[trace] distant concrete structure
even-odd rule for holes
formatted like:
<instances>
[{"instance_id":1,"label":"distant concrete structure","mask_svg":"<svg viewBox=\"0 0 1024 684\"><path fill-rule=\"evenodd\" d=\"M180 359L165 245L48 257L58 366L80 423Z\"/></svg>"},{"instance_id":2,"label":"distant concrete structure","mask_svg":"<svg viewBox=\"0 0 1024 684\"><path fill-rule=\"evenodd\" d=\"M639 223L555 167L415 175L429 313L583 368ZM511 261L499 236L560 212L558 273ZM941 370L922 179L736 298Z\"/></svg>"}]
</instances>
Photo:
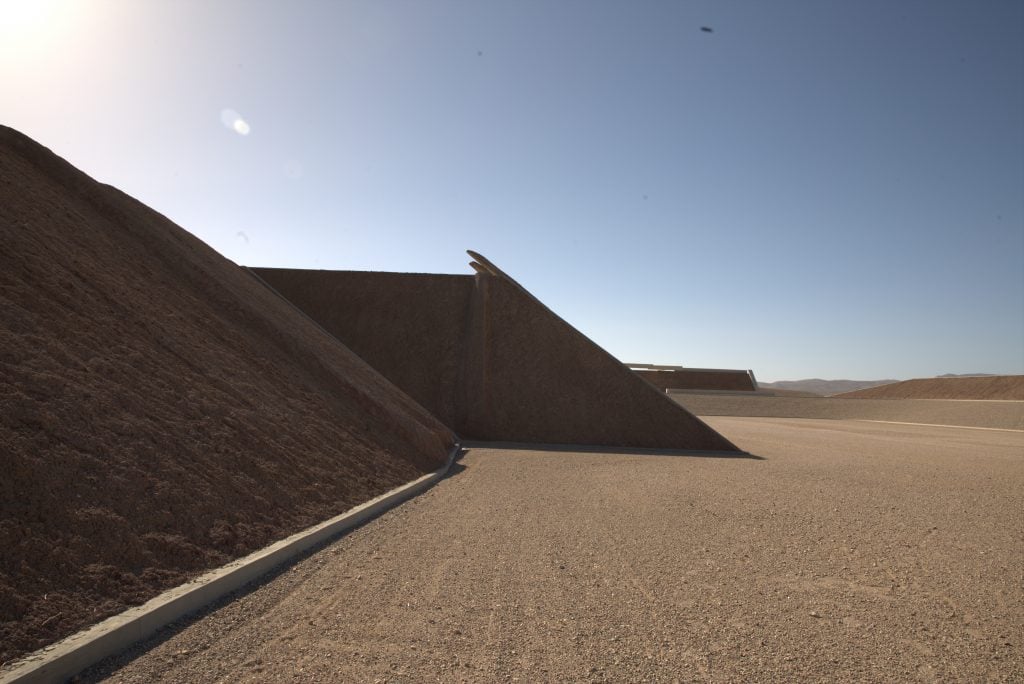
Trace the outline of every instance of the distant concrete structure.
<instances>
[{"instance_id":1,"label":"distant concrete structure","mask_svg":"<svg viewBox=\"0 0 1024 684\"><path fill-rule=\"evenodd\" d=\"M739 451L735 446L666 395L632 373L617 360L547 308L507 274L479 254L471 252L473 275L452 275L253 268L252 272L465 439L473 440L636 447L690 450Z\"/></svg>"},{"instance_id":2,"label":"distant concrete structure","mask_svg":"<svg viewBox=\"0 0 1024 684\"><path fill-rule=\"evenodd\" d=\"M649 383L664 391L679 390L712 391L745 392L758 392L757 382L752 370L717 369L703 368L689 368L681 366L633 363L623 364Z\"/></svg>"}]
</instances>

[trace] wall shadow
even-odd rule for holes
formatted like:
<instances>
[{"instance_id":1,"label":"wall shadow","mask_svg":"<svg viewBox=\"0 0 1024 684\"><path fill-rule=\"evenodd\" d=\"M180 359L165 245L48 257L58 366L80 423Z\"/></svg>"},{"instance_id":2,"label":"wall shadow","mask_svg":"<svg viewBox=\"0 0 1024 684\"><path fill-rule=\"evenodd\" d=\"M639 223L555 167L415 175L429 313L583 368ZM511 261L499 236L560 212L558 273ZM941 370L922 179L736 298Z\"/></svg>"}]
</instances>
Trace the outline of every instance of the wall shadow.
<instances>
[{"instance_id":1,"label":"wall shadow","mask_svg":"<svg viewBox=\"0 0 1024 684\"><path fill-rule=\"evenodd\" d=\"M763 461L767 458L743 451L716 451L631 447L592 445L526 443L522 442L495 442L472 440L464 440L460 443L463 449L481 448L559 453L577 453L596 454L704 458L743 459Z\"/></svg>"}]
</instances>

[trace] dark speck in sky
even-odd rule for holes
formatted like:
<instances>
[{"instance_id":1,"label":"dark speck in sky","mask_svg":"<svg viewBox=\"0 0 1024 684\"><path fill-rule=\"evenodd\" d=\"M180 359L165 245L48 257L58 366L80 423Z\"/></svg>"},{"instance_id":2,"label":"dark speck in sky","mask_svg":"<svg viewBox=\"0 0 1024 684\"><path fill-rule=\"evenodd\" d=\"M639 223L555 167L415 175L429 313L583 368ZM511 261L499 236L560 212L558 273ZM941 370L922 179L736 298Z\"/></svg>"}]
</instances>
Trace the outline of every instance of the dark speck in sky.
<instances>
[{"instance_id":1,"label":"dark speck in sky","mask_svg":"<svg viewBox=\"0 0 1024 684\"><path fill-rule=\"evenodd\" d=\"M702 26L700 30L703 32L709 33L713 33L713 29L710 27L706 26Z\"/></svg>"}]
</instances>

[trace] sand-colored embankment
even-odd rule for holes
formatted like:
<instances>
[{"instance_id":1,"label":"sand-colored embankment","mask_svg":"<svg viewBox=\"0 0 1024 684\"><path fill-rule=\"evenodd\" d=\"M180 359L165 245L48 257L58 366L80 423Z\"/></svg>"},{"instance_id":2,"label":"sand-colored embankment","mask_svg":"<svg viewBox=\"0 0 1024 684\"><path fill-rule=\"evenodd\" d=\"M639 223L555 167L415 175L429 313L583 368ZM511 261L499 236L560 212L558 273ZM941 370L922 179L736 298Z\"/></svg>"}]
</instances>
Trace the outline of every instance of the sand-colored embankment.
<instances>
[{"instance_id":1,"label":"sand-colored embankment","mask_svg":"<svg viewBox=\"0 0 1024 684\"><path fill-rule=\"evenodd\" d=\"M692 390L756 391L750 375L747 371L685 369L681 370L655 370L637 369L633 372L661 390L677 389Z\"/></svg>"},{"instance_id":2,"label":"sand-colored embankment","mask_svg":"<svg viewBox=\"0 0 1024 684\"><path fill-rule=\"evenodd\" d=\"M914 379L836 395L838 397L854 399L947 399L972 400L1001 400L1024 401L1024 375L1002 376L948 377Z\"/></svg>"},{"instance_id":3,"label":"sand-colored embankment","mask_svg":"<svg viewBox=\"0 0 1024 684\"><path fill-rule=\"evenodd\" d=\"M412 400L235 265L162 216L115 189L98 183L20 133L0 126L0 551L0 661L7 661L149 597L197 573L325 519L436 467L444 460L454 435Z\"/></svg>"},{"instance_id":4,"label":"sand-colored embankment","mask_svg":"<svg viewBox=\"0 0 1024 684\"><path fill-rule=\"evenodd\" d=\"M252 271L465 438L476 440L709 450L736 450L728 441L642 379L539 302L509 277L485 271L469 276L256 268Z\"/></svg>"},{"instance_id":5,"label":"sand-colored embankment","mask_svg":"<svg viewBox=\"0 0 1024 684\"><path fill-rule=\"evenodd\" d=\"M870 420L1005 429L1024 430L1024 402L892 399L844 399L833 397L808 397L717 395L677 392L668 395L698 416L730 416Z\"/></svg>"}]
</instances>

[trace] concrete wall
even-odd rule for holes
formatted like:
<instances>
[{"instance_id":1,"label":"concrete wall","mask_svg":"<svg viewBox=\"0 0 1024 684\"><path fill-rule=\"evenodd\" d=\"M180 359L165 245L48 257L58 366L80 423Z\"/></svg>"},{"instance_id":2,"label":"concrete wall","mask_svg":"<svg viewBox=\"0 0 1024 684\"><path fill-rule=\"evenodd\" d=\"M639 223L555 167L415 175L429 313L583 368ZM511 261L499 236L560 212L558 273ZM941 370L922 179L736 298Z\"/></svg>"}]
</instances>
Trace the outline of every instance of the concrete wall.
<instances>
[{"instance_id":1,"label":"concrete wall","mask_svg":"<svg viewBox=\"0 0 1024 684\"><path fill-rule=\"evenodd\" d=\"M484 272L469 276L259 269L254 272L464 438L480 440L708 450L736 450L731 443L634 373L555 314L508 277Z\"/></svg>"},{"instance_id":2,"label":"concrete wall","mask_svg":"<svg viewBox=\"0 0 1024 684\"><path fill-rule=\"evenodd\" d=\"M686 411L678 411L674 402L624 367L620 362L565 322L511 280L478 274L476 304L469 337L471 341L468 414L463 428L466 434L494 440L721 450L733 448L727 441Z\"/></svg>"},{"instance_id":3,"label":"concrete wall","mask_svg":"<svg viewBox=\"0 0 1024 684\"><path fill-rule=\"evenodd\" d=\"M458 402L463 396L458 390L462 369L466 321L472 302L475 288L473 276L257 268L251 270L282 295L448 426L458 424Z\"/></svg>"},{"instance_id":4,"label":"concrete wall","mask_svg":"<svg viewBox=\"0 0 1024 684\"><path fill-rule=\"evenodd\" d=\"M656 387L662 390L677 389L703 390L744 391L755 391L754 383L747 370L709 370L693 369L671 370L651 370L641 369L632 371Z\"/></svg>"},{"instance_id":5,"label":"concrete wall","mask_svg":"<svg viewBox=\"0 0 1024 684\"><path fill-rule=\"evenodd\" d=\"M789 397L691 394L687 393L670 393L670 397L697 415L706 416L744 416L875 420L960 426L1024 430L1024 401L982 401L907 399L857 399L822 397Z\"/></svg>"}]
</instances>

